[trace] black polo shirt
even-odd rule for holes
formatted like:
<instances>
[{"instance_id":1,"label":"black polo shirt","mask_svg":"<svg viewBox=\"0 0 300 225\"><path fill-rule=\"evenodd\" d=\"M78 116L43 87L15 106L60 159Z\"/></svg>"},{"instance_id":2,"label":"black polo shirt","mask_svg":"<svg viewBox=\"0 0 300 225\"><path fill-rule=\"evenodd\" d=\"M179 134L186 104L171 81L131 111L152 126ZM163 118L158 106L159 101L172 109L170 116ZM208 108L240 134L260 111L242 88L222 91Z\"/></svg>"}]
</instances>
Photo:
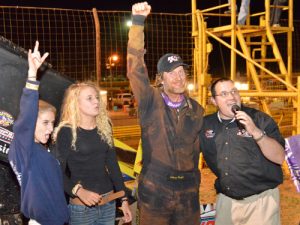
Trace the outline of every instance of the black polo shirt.
<instances>
[{"instance_id":1,"label":"black polo shirt","mask_svg":"<svg viewBox=\"0 0 300 225\"><path fill-rule=\"evenodd\" d=\"M200 135L200 145L206 162L210 168L215 174L217 178L215 182L215 187L218 193L222 193L234 199L242 199L249 196L263 192L263 191L277 187L283 180L283 176L281 166L270 161L263 155L259 147L253 138L246 131L239 128L235 120L223 121L218 117L218 112L204 117L203 126ZM266 132L266 135L277 140L283 147L285 142L279 131L278 127L274 120L269 116L261 111L243 106L242 110L246 112L253 120L257 127Z\"/></svg>"}]
</instances>

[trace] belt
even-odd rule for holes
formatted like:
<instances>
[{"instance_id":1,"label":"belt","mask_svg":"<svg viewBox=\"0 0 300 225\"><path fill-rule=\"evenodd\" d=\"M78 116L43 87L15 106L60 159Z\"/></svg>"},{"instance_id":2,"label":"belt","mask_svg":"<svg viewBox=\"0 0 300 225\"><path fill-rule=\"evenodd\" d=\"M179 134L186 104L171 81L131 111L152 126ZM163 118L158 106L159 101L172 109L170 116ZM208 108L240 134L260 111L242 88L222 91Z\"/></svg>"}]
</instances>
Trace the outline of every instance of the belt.
<instances>
[{"instance_id":1,"label":"belt","mask_svg":"<svg viewBox=\"0 0 300 225\"><path fill-rule=\"evenodd\" d=\"M124 190L113 193L115 192L112 191L101 195L100 201L95 205L103 205L109 202L118 198L120 198L124 196L125 194ZM70 203L76 205L86 205L77 197L73 198L70 198Z\"/></svg>"}]
</instances>

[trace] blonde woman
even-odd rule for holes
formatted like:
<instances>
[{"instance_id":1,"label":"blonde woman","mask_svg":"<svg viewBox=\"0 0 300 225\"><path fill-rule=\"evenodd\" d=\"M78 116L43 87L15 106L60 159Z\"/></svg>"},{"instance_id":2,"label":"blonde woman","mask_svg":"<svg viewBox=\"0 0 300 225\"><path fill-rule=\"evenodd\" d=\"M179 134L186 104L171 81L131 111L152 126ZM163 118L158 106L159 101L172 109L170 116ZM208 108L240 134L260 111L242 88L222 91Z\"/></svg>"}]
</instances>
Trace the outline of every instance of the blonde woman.
<instances>
[{"instance_id":1,"label":"blonde woman","mask_svg":"<svg viewBox=\"0 0 300 225\"><path fill-rule=\"evenodd\" d=\"M106 110L106 105L101 101L99 89L93 83L78 83L70 86L67 90L65 94L60 122L55 132L54 139L56 143L57 158L61 163L62 168L65 173L64 178L64 182L65 192L69 195L70 199L69 209L70 211L70 225L114 225L115 217L115 201L110 201L104 204L100 204L103 197L111 195L115 191L125 190L125 188L117 161L116 154L113 144L111 123ZM127 198L123 196L122 201L122 210L124 214L124 222L130 222L132 218L128 203Z\"/></svg>"}]
</instances>

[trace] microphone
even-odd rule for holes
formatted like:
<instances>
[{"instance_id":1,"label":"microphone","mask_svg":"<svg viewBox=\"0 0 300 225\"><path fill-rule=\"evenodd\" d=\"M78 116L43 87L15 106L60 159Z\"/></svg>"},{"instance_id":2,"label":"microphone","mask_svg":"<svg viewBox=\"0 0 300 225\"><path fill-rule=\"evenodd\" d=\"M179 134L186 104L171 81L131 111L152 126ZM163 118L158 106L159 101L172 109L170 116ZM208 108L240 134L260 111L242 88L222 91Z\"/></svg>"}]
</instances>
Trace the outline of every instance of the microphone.
<instances>
[{"instance_id":1,"label":"microphone","mask_svg":"<svg viewBox=\"0 0 300 225\"><path fill-rule=\"evenodd\" d=\"M231 111L235 114L233 115L236 115L237 111L241 111L241 110L240 106L236 105L232 105ZM240 121L236 119L237 127L238 125L239 130L241 130L245 129L244 125L239 122Z\"/></svg>"},{"instance_id":2,"label":"microphone","mask_svg":"<svg viewBox=\"0 0 300 225\"><path fill-rule=\"evenodd\" d=\"M237 105L232 105L231 111L235 114L236 114L236 112L241 110L241 108Z\"/></svg>"}]
</instances>

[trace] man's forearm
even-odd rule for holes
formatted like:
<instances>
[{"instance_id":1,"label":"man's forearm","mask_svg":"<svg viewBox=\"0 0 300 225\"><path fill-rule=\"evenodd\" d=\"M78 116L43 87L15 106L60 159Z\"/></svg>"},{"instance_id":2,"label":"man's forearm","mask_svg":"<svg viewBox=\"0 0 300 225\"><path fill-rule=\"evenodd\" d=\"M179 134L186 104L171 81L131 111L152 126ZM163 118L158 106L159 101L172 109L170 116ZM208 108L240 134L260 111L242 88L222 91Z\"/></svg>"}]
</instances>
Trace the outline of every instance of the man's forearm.
<instances>
[{"instance_id":1,"label":"man's forearm","mask_svg":"<svg viewBox=\"0 0 300 225\"><path fill-rule=\"evenodd\" d=\"M144 49L144 22L146 18L147 17L141 16L133 16L133 24L130 29L129 31L129 35L128 48L131 48L139 51Z\"/></svg>"},{"instance_id":2,"label":"man's forearm","mask_svg":"<svg viewBox=\"0 0 300 225\"><path fill-rule=\"evenodd\" d=\"M274 139L270 137L266 136L264 138L257 142L261 150L265 157L271 161L280 165L284 162L285 156L284 150L282 146Z\"/></svg>"}]
</instances>

